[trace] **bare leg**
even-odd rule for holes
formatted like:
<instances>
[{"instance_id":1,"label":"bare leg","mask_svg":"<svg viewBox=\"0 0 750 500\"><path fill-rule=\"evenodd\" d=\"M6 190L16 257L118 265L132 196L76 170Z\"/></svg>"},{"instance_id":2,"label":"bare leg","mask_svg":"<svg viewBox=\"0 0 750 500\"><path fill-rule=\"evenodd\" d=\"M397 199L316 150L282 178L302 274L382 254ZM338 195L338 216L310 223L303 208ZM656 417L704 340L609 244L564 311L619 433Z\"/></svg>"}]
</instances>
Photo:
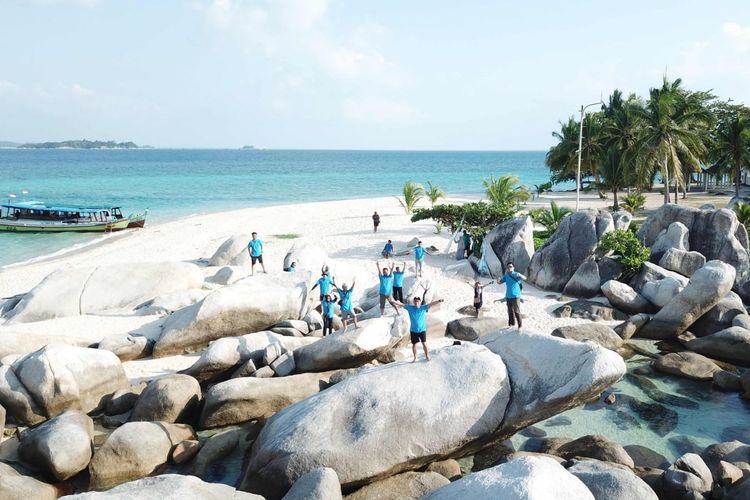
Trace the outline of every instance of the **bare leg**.
<instances>
[{"instance_id":1,"label":"bare leg","mask_svg":"<svg viewBox=\"0 0 750 500\"><path fill-rule=\"evenodd\" d=\"M347 325L347 320L346 320L342 318L343 330L344 333L348 332L347 331L348 326Z\"/></svg>"},{"instance_id":2,"label":"bare leg","mask_svg":"<svg viewBox=\"0 0 750 500\"><path fill-rule=\"evenodd\" d=\"M356 313L353 317L354 328L355 330L358 328L357 319Z\"/></svg>"},{"instance_id":3,"label":"bare leg","mask_svg":"<svg viewBox=\"0 0 750 500\"><path fill-rule=\"evenodd\" d=\"M261 266L263 270L263 273L266 274L267 274L266 267L265 269L264 263L261 262Z\"/></svg>"},{"instance_id":4,"label":"bare leg","mask_svg":"<svg viewBox=\"0 0 750 500\"><path fill-rule=\"evenodd\" d=\"M430 359L427 346L425 342L422 342L422 345L424 352L426 360L426 361L430 361Z\"/></svg>"},{"instance_id":5,"label":"bare leg","mask_svg":"<svg viewBox=\"0 0 750 500\"><path fill-rule=\"evenodd\" d=\"M412 346L413 355L413 359L412 363L416 362L417 352L417 348L416 343L413 343Z\"/></svg>"}]
</instances>

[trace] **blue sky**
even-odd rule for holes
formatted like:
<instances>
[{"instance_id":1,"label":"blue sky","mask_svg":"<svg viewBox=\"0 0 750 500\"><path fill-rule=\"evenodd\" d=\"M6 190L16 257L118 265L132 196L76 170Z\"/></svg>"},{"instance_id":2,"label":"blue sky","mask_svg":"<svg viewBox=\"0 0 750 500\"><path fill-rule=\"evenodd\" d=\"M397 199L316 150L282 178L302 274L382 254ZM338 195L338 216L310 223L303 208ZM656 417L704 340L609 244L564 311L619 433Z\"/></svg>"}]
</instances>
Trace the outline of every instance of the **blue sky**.
<instances>
[{"instance_id":1,"label":"blue sky","mask_svg":"<svg viewBox=\"0 0 750 500\"><path fill-rule=\"evenodd\" d=\"M164 147L238 147L245 144L271 148L422 149L484 150L545 149L552 144L551 131L582 104L592 102L616 88L644 95L667 72L670 77L682 77L688 89L713 89L719 96L750 104L750 1L537 2L412 0L183 0L0 0L0 140L35 141L79 138L128 140Z\"/></svg>"}]
</instances>

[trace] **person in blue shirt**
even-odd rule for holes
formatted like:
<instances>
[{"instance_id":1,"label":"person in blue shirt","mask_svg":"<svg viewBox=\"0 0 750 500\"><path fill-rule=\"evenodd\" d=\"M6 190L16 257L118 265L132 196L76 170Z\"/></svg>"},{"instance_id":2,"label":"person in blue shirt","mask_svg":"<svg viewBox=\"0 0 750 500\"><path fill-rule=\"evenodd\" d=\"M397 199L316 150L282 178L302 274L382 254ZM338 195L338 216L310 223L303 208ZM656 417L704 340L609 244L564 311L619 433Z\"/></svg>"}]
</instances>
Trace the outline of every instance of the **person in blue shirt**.
<instances>
[{"instance_id":1,"label":"person in blue shirt","mask_svg":"<svg viewBox=\"0 0 750 500\"><path fill-rule=\"evenodd\" d=\"M414 248L415 262L415 272L418 277L422 277L422 269L424 261L425 255L431 255L429 251L428 251L422 246L422 242L418 241L417 247Z\"/></svg>"},{"instance_id":2,"label":"person in blue shirt","mask_svg":"<svg viewBox=\"0 0 750 500\"><path fill-rule=\"evenodd\" d=\"M334 285L334 289L339 293L340 300L339 301L341 317L344 329L344 333L346 333L348 326L348 319L351 318L354 325L354 330L358 328L356 314L353 309L352 296L356 282L354 279L350 288L349 288L345 282L340 289L337 285Z\"/></svg>"},{"instance_id":3,"label":"person in blue shirt","mask_svg":"<svg viewBox=\"0 0 750 500\"><path fill-rule=\"evenodd\" d=\"M509 326L515 326L517 321L518 330L522 327L522 319L519 305L522 289L522 282L528 279L521 273L515 272L513 263L511 262L506 265L506 271L502 277L498 278L497 284L505 283L506 287L506 299L509 321Z\"/></svg>"},{"instance_id":4,"label":"person in blue shirt","mask_svg":"<svg viewBox=\"0 0 750 500\"><path fill-rule=\"evenodd\" d=\"M315 288L320 287L320 301L323 302L324 298L330 291L331 287L334 283L334 278L331 277L329 272L325 267L321 272L321 278L318 279L315 284L310 291L311 292L315 290Z\"/></svg>"},{"instance_id":5,"label":"person in blue shirt","mask_svg":"<svg viewBox=\"0 0 750 500\"><path fill-rule=\"evenodd\" d=\"M335 308L336 300L335 296L329 294L325 294L321 303L322 307L323 325L323 336L333 333L333 319L335 315Z\"/></svg>"},{"instance_id":6,"label":"person in blue shirt","mask_svg":"<svg viewBox=\"0 0 750 500\"><path fill-rule=\"evenodd\" d=\"M251 234L252 238L248 244L248 251L250 255L251 259L251 275L254 275L254 268L257 261L261 264L264 274L266 271L263 261L263 245L261 240L257 238L257 234L258 233L254 232Z\"/></svg>"},{"instance_id":7,"label":"person in blue shirt","mask_svg":"<svg viewBox=\"0 0 750 500\"><path fill-rule=\"evenodd\" d=\"M416 296L413 300L413 304L406 304L396 301L391 302L394 307L398 306L402 307L407 311L410 321L410 335L412 346L413 358L412 363L416 362L417 356L417 350L416 343L421 342L425 356L426 361L430 361L429 353L426 344L426 314L431 307L444 301L442 299L426 304L425 301L427 291L426 288L422 297Z\"/></svg>"},{"instance_id":8,"label":"person in blue shirt","mask_svg":"<svg viewBox=\"0 0 750 500\"><path fill-rule=\"evenodd\" d=\"M293 273L296 272L296 262L292 262L288 268L284 269L284 271Z\"/></svg>"},{"instance_id":9,"label":"person in blue shirt","mask_svg":"<svg viewBox=\"0 0 750 500\"><path fill-rule=\"evenodd\" d=\"M376 265L380 284L379 288L380 310L380 316L384 315L386 301L391 302L393 283L394 278L392 274L394 267L392 262L389 267L381 267L380 262L377 262Z\"/></svg>"},{"instance_id":10,"label":"person in blue shirt","mask_svg":"<svg viewBox=\"0 0 750 500\"><path fill-rule=\"evenodd\" d=\"M404 274L406 269L406 264L407 263L403 262L401 267L396 266L393 275L394 279L393 284L393 299L397 301L404 302L403 291Z\"/></svg>"},{"instance_id":11,"label":"person in blue shirt","mask_svg":"<svg viewBox=\"0 0 750 500\"><path fill-rule=\"evenodd\" d=\"M385 245L382 252L381 253L383 257L387 259L393 256L394 252L394 248L391 240L389 239Z\"/></svg>"}]
</instances>

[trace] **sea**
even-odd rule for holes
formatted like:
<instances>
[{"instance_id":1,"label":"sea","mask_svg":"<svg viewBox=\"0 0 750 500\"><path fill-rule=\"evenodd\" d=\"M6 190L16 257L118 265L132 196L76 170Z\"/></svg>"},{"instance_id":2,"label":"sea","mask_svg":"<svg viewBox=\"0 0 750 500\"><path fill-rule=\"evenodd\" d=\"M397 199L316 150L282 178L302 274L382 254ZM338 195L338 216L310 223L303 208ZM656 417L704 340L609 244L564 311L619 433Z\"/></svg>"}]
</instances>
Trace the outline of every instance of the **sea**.
<instances>
[{"instance_id":1,"label":"sea","mask_svg":"<svg viewBox=\"0 0 750 500\"><path fill-rule=\"evenodd\" d=\"M449 195L477 195L483 193L482 180L491 176L515 175L530 188L549 180L549 170L544 164L544 151L461 151L347 151L343 150L183 149L81 150L77 149L0 149L0 200L5 204L9 193L16 193L16 200L38 200L57 204L121 206L124 215L149 209L148 225L193 215L256 206L399 195L404 182L412 180L426 185L429 180L439 186ZM30 234L0 233L0 266L24 262L90 244L103 237L95 234ZM574 185L563 185L556 189L571 189Z\"/></svg>"}]
</instances>

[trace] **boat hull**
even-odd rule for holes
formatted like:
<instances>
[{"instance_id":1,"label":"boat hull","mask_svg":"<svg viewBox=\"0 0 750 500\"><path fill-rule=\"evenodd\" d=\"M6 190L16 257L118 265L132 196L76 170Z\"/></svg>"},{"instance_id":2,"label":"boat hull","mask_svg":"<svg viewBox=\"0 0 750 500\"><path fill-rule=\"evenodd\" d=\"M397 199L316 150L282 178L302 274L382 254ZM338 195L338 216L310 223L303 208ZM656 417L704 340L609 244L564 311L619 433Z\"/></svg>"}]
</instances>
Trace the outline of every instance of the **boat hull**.
<instances>
[{"instance_id":1,"label":"boat hull","mask_svg":"<svg viewBox=\"0 0 750 500\"><path fill-rule=\"evenodd\" d=\"M112 222L90 223L64 224L60 224L37 222L21 222L4 220L0 220L0 231L5 232L103 232L108 232L115 231L127 228L131 219L123 219Z\"/></svg>"}]
</instances>

